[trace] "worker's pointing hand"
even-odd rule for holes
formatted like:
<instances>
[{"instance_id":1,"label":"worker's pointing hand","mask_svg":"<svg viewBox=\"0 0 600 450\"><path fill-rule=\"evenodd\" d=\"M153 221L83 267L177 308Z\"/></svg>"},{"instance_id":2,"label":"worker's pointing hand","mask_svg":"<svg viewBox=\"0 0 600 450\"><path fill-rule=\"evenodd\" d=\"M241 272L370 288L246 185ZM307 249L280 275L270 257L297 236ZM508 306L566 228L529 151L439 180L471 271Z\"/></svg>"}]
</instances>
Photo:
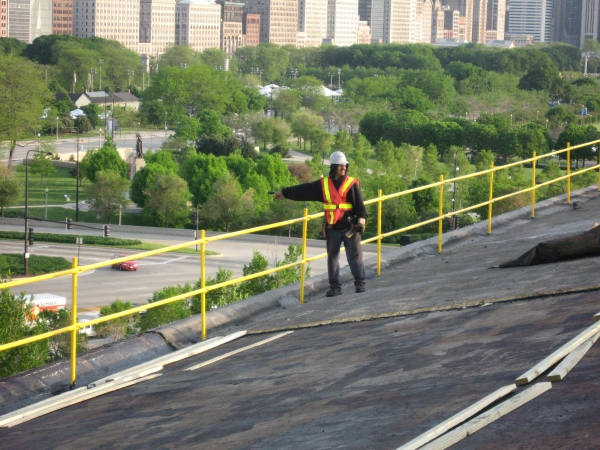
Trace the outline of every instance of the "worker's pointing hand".
<instances>
[{"instance_id":1,"label":"worker's pointing hand","mask_svg":"<svg viewBox=\"0 0 600 450\"><path fill-rule=\"evenodd\" d=\"M277 199L283 198L283 194L281 190L280 190L274 193L274 200L279 200Z\"/></svg>"}]
</instances>

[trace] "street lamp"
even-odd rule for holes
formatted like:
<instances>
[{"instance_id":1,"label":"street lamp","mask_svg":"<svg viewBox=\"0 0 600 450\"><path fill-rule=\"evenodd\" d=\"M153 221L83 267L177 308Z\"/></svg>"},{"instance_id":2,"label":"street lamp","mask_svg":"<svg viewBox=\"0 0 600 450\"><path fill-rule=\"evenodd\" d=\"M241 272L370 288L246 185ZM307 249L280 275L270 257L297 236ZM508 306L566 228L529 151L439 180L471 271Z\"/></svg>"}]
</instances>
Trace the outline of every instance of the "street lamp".
<instances>
[{"instance_id":1,"label":"street lamp","mask_svg":"<svg viewBox=\"0 0 600 450\"><path fill-rule=\"evenodd\" d=\"M510 125L512 129L512 120L513 116L514 115L510 114Z\"/></svg>"},{"instance_id":2,"label":"street lamp","mask_svg":"<svg viewBox=\"0 0 600 450\"><path fill-rule=\"evenodd\" d=\"M414 177L416 180L417 176L417 172L418 158L416 158L414 162L415 162L415 168ZM456 167L456 164L455 165Z\"/></svg>"},{"instance_id":3,"label":"street lamp","mask_svg":"<svg viewBox=\"0 0 600 450\"><path fill-rule=\"evenodd\" d=\"M99 148L102 147L102 128L99 128Z\"/></svg>"},{"instance_id":4,"label":"street lamp","mask_svg":"<svg viewBox=\"0 0 600 450\"><path fill-rule=\"evenodd\" d=\"M102 67L104 63L104 61L105 60L101 59L99 61L100 68L99 73L100 77L99 86L99 90L102 90Z\"/></svg>"},{"instance_id":5,"label":"street lamp","mask_svg":"<svg viewBox=\"0 0 600 450\"><path fill-rule=\"evenodd\" d=\"M333 72L329 72L328 74L330 77L330 82L329 86L330 90L330 96L333 104L333 84L332 82Z\"/></svg>"},{"instance_id":6,"label":"street lamp","mask_svg":"<svg viewBox=\"0 0 600 450\"><path fill-rule=\"evenodd\" d=\"M596 154L597 160L597 165L600 165L600 152L597 152L598 148L595 144L594 146L591 147L592 152Z\"/></svg>"},{"instance_id":7,"label":"street lamp","mask_svg":"<svg viewBox=\"0 0 600 450\"><path fill-rule=\"evenodd\" d=\"M49 190L46 186L45 191L46 196L45 199L45 219L47 219L47 215L48 201L48 196Z\"/></svg>"},{"instance_id":8,"label":"street lamp","mask_svg":"<svg viewBox=\"0 0 600 450\"><path fill-rule=\"evenodd\" d=\"M27 151L25 161L26 170L25 187L25 217L24 224L25 222L24 231L25 231L24 235L24 274L28 276L28 261L29 257L28 250L28 157L30 152L42 153L46 155L52 155L52 152L41 152L39 149L39 138L40 136L38 132L38 149L32 149Z\"/></svg>"},{"instance_id":9,"label":"street lamp","mask_svg":"<svg viewBox=\"0 0 600 450\"><path fill-rule=\"evenodd\" d=\"M58 140L59 130L58 131L59 127L59 118L57 115L56 120L57 123L56 128L56 140Z\"/></svg>"}]
</instances>

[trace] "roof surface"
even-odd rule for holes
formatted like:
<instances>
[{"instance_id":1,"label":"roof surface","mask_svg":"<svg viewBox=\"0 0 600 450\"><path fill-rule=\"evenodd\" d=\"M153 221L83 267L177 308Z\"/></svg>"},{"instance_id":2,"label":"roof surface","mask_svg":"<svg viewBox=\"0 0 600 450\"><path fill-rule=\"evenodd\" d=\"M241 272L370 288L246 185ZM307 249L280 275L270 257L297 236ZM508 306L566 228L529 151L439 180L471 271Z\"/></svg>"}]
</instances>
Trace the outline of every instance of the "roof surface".
<instances>
[{"instance_id":1,"label":"roof surface","mask_svg":"<svg viewBox=\"0 0 600 450\"><path fill-rule=\"evenodd\" d=\"M382 277L369 279L366 294L354 294L350 283L344 283L345 295L329 299L309 281L307 288L311 294L302 306L292 300L245 323L231 323L227 333L244 329L264 334L251 335L164 368L161 377L81 403L9 429L0 429L2 448L217 448L314 449L318 448L391 449L398 447L515 379L590 325L592 315L600 311L598 274L599 256L525 268L491 269L502 262L516 257L540 242L592 228L600 213L600 196L596 189L586 189L571 198L582 206L576 211L560 197L540 204L532 221L529 208L495 218L493 232L488 237L484 223L445 235L444 253L438 255L434 241L416 243L386 255ZM459 449L556 448L600 448L600 423L597 419L597 405L600 400L600 350L597 343L563 381L553 383L552 389L451 447ZM294 330L289 335L190 372L182 369L267 338L282 330Z\"/></svg>"}]
</instances>

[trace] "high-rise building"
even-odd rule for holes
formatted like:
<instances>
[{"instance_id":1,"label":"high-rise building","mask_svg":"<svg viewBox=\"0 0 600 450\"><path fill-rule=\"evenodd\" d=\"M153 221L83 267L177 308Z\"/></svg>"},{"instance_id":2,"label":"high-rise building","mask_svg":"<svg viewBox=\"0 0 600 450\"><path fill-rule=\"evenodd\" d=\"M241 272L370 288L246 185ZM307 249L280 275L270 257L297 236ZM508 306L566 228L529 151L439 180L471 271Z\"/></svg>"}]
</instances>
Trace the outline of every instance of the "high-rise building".
<instances>
[{"instance_id":1,"label":"high-rise building","mask_svg":"<svg viewBox=\"0 0 600 450\"><path fill-rule=\"evenodd\" d=\"M252 14L260 14L260 42L271 42L280 45L291 45L296 46L297 42L298 26L298 0L247 0L246 5L245 12Z\"/></svg>"},{"instance_id":2,"label":"high-rise building","mask_svg":"<svg viewBox=\"0 0 600 450\"><path fill-rule=\"evenodd\" d=\"M371 44L371 27L367 21L358 20L357 39L357 44Z\"/></svg>"},{"instance_id":3,"label":"high-rise building","mask_svg":"<svg viewBox=\"0 0 600 450\"><path fill-rule=\"evenodd\" d=\"M393 43L411 43L422 42L422 18L423 0L373 0L371 21L372 37L372 42Z\"/></svg>"},{"instance_id":4,"label":"high-rise building","mask_svg":"<svg viewBox=\"0 0 600 450\"><path fill-rule=\"evenodd\" d=\"M221 19L221 48L228 56L232 56L239 47L243 46L243 29L244 3L239 3L222 0L217 0L217 3L222 6Z\"/></svg>"},{"instance_id":5,"label":"high-rise building","mask_svg":"<svg viewBox=\"0 0 600 450\"><path fill-rule=\"evenodd\" d=\"M448 39L451 38L458 38L459 34L460 16L460 11L451 9L449 7L445 7L444 12L444 38Z\"/></svg>"},{"instance_id":6,"label":"high-rise building","mask_svg":"<svg viewBox=\"0 0 600 450\"><path fill-rule=\"evenodd\" d=\"M587 39L599 40L599 22L600 4L600 0L583 0L582 3L581 26L580 43L582 44Z\"/></svg>"},{"instance_id":7,"label":"high-rise building","mask_svg":"<svg viewBox=\"0 0 600 450\"><path fill-rule=\"evenodd\" d=\"M163 54L168 47L174 45L175 39L175 12L176 0L140 0L140 23L139 35L140 51L143 53L157 55Z\"/></svg>"},{"instance_id":8,"label":"high-rise building","mask_svg":"<svg viewBox=\"0 0 600 450\"><path fill-rule=\"evenodd\" d=\"M358 4L359 20L362 21L366 21L370 26L371 20L371 16L372 4L373 0L359 0Z\"/></svg>"},{"instance_id":9,"label":"high-rise building","mask_svg":"<svg viewBox=\"0 0 600 450\"><path fill-rule=\"evenodd\" d=\"M138 52L140 36L139 30L140 22L140 0L73 0L73 35L85 38L94 36L117 41L130 50Z\"/></svg>"},{"instance_id":10,"label":"high-rise building","mask_svg":"<svg viewBox=\"0 0 600 450\"><path fill-rule=\"evenodd\" d=\"M326 37L329 41L337 46L349 46L355 44L357 40L358 22L358 0L328 0L327 7L327 35Z\"/></svg>"},{"instance_id":11,"label":"high-rise building","mask_svg":"<svg viewBox=\"0 0 600 450\"><path fill-rule=\"evenodd\" d=\"M471 41L473 32L472 30L473 26L473 4L474 0L443 0L444 6L449 6L451 10L455 10L459 11L459 16L465 19L459 19L458 30L459 37L455 35L454 38L466 39L467 41ZM456 34L456 31L453 32Z\"/></svg>"},{"instance_id":12,"label":"high-rise building","mask_svg":"<svg viewBox=\"0 0 600 450\"><path fill-rule=\"evenodd\" d=\"M486 40L504 40L505 34L505 25L507 0L488 0L487 15Z\"/></svg>"},{"instance_id":13,"label":"high-rise building","mask_svg":"<svg viewBox=\"0 0 600 450\"><path fill-rule=\"evenodd\" d=\"M422 0L422 10L421 15L422 29L422 33L421 42L428 43L432 43L432 36L433 14L433 4L432 0Z\"/></svg>"},{"instance_id":14,"label":"high-rise building","mask_svg":"<svg viewBox=\"0 0 600 450\"><path fill-rule=\"evenodd\" d=\"M205 0L180 0L176 5L175 41L176 45L186 45L194 51L202 51L208 48L220 48L221 20L221 5L215 4Z\"/></svg>"},{"instance_id":15,"label":"high-rise building","mask_svg":"<svg viewBox=\"0 0 600 450\"><path fill-rule=\"evenodd\" d=\"M304 47L321 45L327 36L328 4L328 0L298 0L298 32L303 34L303 45Z\"/></svg>"},{"instance_id":16,"label":"high-rise building","mask_svg":"<svg viewBox=\"0 0 600 450\"><path fill-rule=\"evenodd\" d=\"M508 34L513 35L534 35L534 42L541 42L548 43L552 41L553 4L553 0L510 0L510 10L508 28Z\"/></svg>"},{"instance_id":17,"label":"high-rise building","mask_svg":"<svg viewBox=\"0 0 600 450\"><path fill-rule=\"evenodd\" d=\"M431 42L435 43L439 40L444 38L444 10L440 0L436 0L433 4L432 21Z\"/></svg>"},{"instance_id":18,"label":"high-rise building","mask_svg":"<svg viewBox=\"0 0 600 450\"><path fill-rule=\"evenodd\" d=\"M487 12L488 8L488 0L473 0L473 14L472 33L472 37L471 42L484 43L486 42Z\"/></svg>"},{"instance_id":19,"label":"high-rise building","mask_svg":"<svg viewBox=\"0 0 600 450\"><path fill-rule=\"evenodd\" d=\"M73 0L60 0L53 2L52 17L52 34L70 35L72 34L73 24Z\"/></svg>"},{"instance_id":20,"label":"high-rise building","mask_svg":"<svg viewBox=\"0 0 600 450\"><path fill-rule=\"evenodd\" d=\"M8 7L7 0L0 0L0 37L8 37Z\"/></svg>"},{"instance_id":21,"label":"high-rise building","mask_svg":"<svg viewBox=\"0 0 600 450\"><path fill-rule=\"evenodd\" d=\"M8 3L8 14L7 18L8 24L8 37L15 38L29 44L37 37L44 35L52 34L52 0L10 0Z\"/></svg>"},{"instance_id":22,"label":"high-rise building","mask_svg":"<svg viewBox=\"0 0 600 450\"><path fill-rule=\"evenodd\" d=\"M259 45L260 41L260 14L254 14L244 13L243 26L244 46L255 46Z\"/></svg>"}]
</instances>

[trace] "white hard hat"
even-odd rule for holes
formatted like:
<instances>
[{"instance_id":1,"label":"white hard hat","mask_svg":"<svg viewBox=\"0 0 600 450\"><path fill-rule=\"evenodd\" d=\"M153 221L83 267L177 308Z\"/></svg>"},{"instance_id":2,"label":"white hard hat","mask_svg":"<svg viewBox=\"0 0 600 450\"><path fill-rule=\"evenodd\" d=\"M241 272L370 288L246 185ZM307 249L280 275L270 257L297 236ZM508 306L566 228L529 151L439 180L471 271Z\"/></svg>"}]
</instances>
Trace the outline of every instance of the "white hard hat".
<instances>
[{"instance_id":1,"label":"white hard hat","mask_svg":"<svg viewBox=\"0 0 600 450\"><path fill-rule=\"evenodd\" d=\"M330 159L330 164L345 165L349 164L343 152L340 151L336 151L331 154Z\"/></svg>"}]
</instances>

